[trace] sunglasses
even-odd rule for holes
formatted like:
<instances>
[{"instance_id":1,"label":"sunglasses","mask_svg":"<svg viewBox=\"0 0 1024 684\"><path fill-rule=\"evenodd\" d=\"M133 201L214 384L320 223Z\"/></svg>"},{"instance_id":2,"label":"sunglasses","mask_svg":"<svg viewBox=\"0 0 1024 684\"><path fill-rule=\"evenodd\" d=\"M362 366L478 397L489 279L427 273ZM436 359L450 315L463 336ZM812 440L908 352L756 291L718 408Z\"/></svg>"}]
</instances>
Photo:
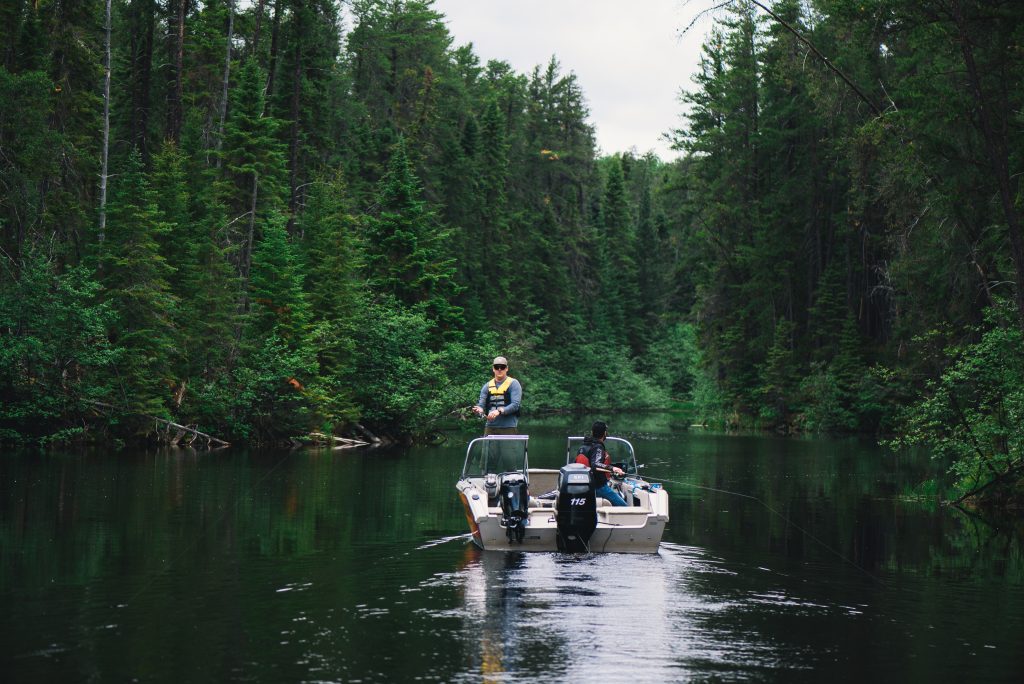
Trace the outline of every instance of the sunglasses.
<instances>
[{"instance_id":1,"label":"sunglasses","mask_svg":"<svg viewBox=\"0 0 1024 684\"><path fill-rule=\"evenodd\" d=\"M507 365L501 364L494 364L493 367L496 370L505 370L507 367Z\"/></svg>"}]
</instances>

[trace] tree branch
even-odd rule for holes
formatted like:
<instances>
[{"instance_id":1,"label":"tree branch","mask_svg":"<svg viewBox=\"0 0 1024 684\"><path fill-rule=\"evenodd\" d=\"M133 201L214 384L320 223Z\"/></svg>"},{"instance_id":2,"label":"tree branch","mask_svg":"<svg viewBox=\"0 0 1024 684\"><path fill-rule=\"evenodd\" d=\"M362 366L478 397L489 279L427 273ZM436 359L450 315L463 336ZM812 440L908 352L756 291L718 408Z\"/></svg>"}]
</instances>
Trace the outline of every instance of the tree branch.
<instances>
[{"instance_id":1,"label":"tree branch","mask_svg":"<svg viewBox=\"0 0 1024 684\"><path fill-rule=\"evenodd\" d=\"M791 33L804 44L831 70L837 75L858 95L860 99L868 105L877 117L881 117L883 113L879 107L848 77L827 57L821 53L813 43L780 17L767 6L758 0L750 0L750 2L763 10L773 19Z\"/></svg>"}]
</instances>

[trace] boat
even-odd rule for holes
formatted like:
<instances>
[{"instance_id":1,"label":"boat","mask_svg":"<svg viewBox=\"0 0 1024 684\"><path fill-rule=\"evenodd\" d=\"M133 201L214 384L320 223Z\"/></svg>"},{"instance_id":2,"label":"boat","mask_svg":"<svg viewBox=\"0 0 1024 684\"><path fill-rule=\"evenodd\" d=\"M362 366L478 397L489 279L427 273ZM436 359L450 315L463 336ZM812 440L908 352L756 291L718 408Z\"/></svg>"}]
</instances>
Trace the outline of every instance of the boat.
<instances>
[{"instance_id":1,"label":"boat","mask_svg":"<svg viewBox=\"0 0 1024 684\"><path fill-rule=\"evenodd\" d=\"M564 461L551 463L556 467L530 468L528 453L528 435L492 435L474 439L468 445L463 469L456 486L463 505L474 543L486 551L561 551L577 553L657 553L669 517L668 494L661 484L647 482L640 476L634 448L627 439L607 436L605 447L625 475L610 482L625 499L627 506L612 506L610 502L596 496L589 467L574 462L584 437L568 436Z\"/></svg>"}]
</instances>

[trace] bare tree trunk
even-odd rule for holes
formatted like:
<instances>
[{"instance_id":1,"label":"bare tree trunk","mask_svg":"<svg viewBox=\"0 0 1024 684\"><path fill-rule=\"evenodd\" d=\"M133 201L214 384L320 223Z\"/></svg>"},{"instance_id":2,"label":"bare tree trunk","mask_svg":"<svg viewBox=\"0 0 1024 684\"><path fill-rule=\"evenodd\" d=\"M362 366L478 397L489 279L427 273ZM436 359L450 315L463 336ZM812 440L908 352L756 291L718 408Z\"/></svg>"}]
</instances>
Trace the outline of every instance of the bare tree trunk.
<instances>
[{"instance_id":1,"label":"bare tree trunk","mask_svg":"<svg viewBox=\"0 0 1024 684\"><path fill-rule=\"evenodd\" d=\"M764 11L773 19L803 43L832 71L843 80L872 111L876 117L882 117L882 111L875 102L871 99L844 73L832 63L830 59L820 52L818 48L792 26L776 14L773 10L763 3L757 0L749 0Z\"/></svg>"},{"instance_id":2,"label":"bare tree trunk","mask_svg":"<svg viewBox=\"0 0 1024 684\"><path fill-rule=\"evenodd\" d=\"M111 55L111 10L112 0L106 0L105 11L105 59L103 134L100 185L98 242L102 244L105 238L106 210L108 171L110 116Z\"/></svg>"},{"instance_id":3,"label":"bare tree trunk","mask_svg":"<svg viewBox=\"0 0 1024 684\"><path fill-rule=\"evenodd\" d=\"M274 76L276 71L279 42L280 16L280 8L281 0L275 0L274 5L274 12L272 24L271 42L267 80L264 96L265 96L265 101L263 113L265 117L270 111L270 103L273 95L274 83Z\"/></svg>"},{"instance_id":4,"label":"bare tree trunk","mask_svg":"<svg viewBox=\"0 0 1024 684\"><path fill-rule=\"evenodd\" d=\"M234 11L234 0L228 0L228 22L224 70L223 74L219 124L216 147L216 168L221 168L221 159L220 155L223 141L227 109L230 74L231 54L233 35Z\"/></svg>"},{"instance_id":5,"label":"bare tree trunk","mask_svg":"<svg viewBox=\"0 0 1024 684\"><path fill-rule=\"evenodd\" d=\"M254 32L252 44L252 54L255 58L258 54L259 44L261 36L262 21L265 9L265 0L258 0L256 11Z\"/></svg>"},{"instance_id":6,"label":"bare tree trunk","mask_svg":"<svg viewBox=\"0 0 1024 684\"><path fill-rule=\"evenodd\" d=\"M183 65L185 22L189 0L168 0L168 51L171 57L171 75L168 82L166 131L166 138L175 142L179 142L183 119Z\"/></svg>"},{"instance_id":7,"label":"bare tree trunk","mask_svg":"<svg viewBox=\"0 0 1024 684\"><path fill-rule=\"evenodd\" d=\"M251 267L251 261L254 242L255 224L258 195L258 176L254 171L252 182L252 191L247 234L240 267L240 274L242 278L242 298L240 309L244 314L248 309L249 278Z\"/></svg>"},{"instance_id":8,"label":"bare tree trunk","mask_svg":"<svg viewBox=\"0 0 1024 684\"><path fill-rule=\"evenodd\" d=\"M288 228L289 234L293 231L298 202L298 183L299 171L301 91L302 69L301 26L297 26L293 73L293 89L291 101L290 114L292 120L289 145L290 185L289 214Z\"/></svg>"},{"instance_id":9,"label":"bare tree trunk","mask_svg":"<svg viewBox=\"0 0 1024 684\"><path fill-rule=\"evenodd\" d=\"M150 153L148 136L151 99L153 48L155 25L155 0L146 0L131 4L133 15L129 38L131 45L131 111L129 136L132 143L139 150L146 165L150 163Z\"/></svg>"}]
</instances>

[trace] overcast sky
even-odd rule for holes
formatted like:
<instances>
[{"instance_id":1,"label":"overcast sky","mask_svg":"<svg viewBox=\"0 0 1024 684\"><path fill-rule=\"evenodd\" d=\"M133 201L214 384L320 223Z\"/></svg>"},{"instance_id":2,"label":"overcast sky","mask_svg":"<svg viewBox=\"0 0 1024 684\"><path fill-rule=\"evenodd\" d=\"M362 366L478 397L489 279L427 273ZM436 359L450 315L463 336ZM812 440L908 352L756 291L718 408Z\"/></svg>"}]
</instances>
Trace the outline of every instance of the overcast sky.
<instances>
[{"instance_id":1,"label":"overcast sky","mask_svg":"<svg viewBox=\"0 0 1024 684\"><path fill-rule=\"evenodd\" d=\"M434 8L444 15L456 46L472 43L483 64L490 59L505 59L518 73L530 74L536 64L546 65L552 55L556 56L564 73L574 72L586 97L602 153L614 153L635 147L640 154L653 150L665 161L678 156L660 136L681 123L682 106L677 98L681 89L692 89L691 77L698 65L701 45L711 21L704 19L682 36L682 32L708 3L679 0L451 0L436 0Z\"/></svg>"}]
</instances>

